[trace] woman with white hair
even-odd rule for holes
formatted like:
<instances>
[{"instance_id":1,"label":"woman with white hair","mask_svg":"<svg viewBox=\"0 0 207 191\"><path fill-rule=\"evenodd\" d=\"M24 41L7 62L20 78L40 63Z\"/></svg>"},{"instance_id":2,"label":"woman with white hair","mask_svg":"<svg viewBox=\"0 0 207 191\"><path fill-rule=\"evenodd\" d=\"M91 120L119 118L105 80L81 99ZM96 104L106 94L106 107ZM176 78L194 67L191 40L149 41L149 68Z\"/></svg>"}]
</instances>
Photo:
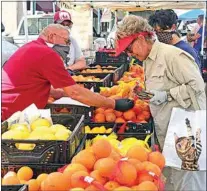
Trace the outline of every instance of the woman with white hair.
<instances>
[{"instance_id":1,"label":"woman with white hair","mask_svg":"<svg viewBox=\"0 0 207 191\"><path fill-rule=\"evenodd\" d=\"M145 77L145 82L146 90L154 94L154 96L150 101L150 107L151 113L154 119L156 132L161 149L163 149L165 139L171 114L173 107L179 107L188 110L197 110L206 108L206 98L204 90L204 83L199 71L198 67L194 60L189 54L182 50L173 46L168 45L155 40L153 30L146 20L141 17L129 15L125 17L119 25L118 24L116 35L116 50L117 56L124 51L130 56L136 57L138 59L143 62ZM196 172L176 170L168 167L164 169L164 175L167 177L166 190L205 190L206 186L205 184L206 176L206 172L200 171Z\"/></svg>"}]
</instances>

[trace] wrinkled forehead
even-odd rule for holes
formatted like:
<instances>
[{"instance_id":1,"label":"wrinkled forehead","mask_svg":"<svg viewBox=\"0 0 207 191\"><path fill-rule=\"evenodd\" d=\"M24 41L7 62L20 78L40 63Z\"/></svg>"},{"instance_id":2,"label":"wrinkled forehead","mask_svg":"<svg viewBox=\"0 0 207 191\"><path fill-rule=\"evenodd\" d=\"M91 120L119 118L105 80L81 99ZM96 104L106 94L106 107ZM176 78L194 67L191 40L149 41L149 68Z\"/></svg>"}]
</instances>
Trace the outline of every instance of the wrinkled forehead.
<instances>
[{"instance_id":1,"label":"wrinkled forehead","mask_svg":"<svg viewBox=\"0 0 207 191\"><path fill-rule=\"evenodd\" d=\"M65 38L68 38L69 36L69 31L65 29L60 28L62 29L58 28L54 28L54 29L50 31L55 32L53 33L57 34Z\"/></svg>"}]
</instances>

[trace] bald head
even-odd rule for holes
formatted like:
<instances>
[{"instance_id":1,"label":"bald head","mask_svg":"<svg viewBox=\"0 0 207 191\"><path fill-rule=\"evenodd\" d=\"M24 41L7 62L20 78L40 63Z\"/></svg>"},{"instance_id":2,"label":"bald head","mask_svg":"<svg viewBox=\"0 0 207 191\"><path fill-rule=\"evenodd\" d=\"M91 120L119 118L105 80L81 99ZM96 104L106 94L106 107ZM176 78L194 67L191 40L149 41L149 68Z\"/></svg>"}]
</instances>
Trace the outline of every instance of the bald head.
<instances>
[{"instance_id":1,"label":"bald head","mask_svg":"<svg viewBox=\"0 0 207 191\"><path fill-rule=\"evenodd\" d=\"M51 24L49 25L42 30L39 36L41 38L45 40L46 42L54 44L61 44L66 45L69 40L69 31L63 26L59 24Z\"/></svg>"}]
</instances>

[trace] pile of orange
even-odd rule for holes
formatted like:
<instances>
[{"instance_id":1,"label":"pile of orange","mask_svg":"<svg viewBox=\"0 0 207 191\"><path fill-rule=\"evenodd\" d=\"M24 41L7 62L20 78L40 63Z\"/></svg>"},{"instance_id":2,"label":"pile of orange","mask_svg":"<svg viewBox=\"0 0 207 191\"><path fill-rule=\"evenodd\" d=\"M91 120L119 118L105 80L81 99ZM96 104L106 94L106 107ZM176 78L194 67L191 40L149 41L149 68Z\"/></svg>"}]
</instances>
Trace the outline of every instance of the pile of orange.
<instances>
[{"instance_id":1,"label":"pile of orange","mask_svg":"<svg viewBox=\"0 0 207 191\"><path fill-rule=\"evenodd\" d=\"M138 145L135 145L129 149L125 157L114 159L115 152L119 156L118 150L114 149L108 140L104 139L99 139L94 142L92 146L79 152L76 156L73 157L71 164L70 164L64 168L63 172L55 172L48 174L44 173L39 175L36 179L32 179L33 175L32 169L26 166L21 168L16 172L9 172L2 178L2 185L20 184L20 183L29 185L29 191L69 191L67 190L76 191L82 190L89 191L97 191L101 188L106 191L146 190L153 191L158 191L159 187L159 181L156 179L161 177L162 170L165 165L165 158L160 152L154 152L148 153L144 148Z\"/></svg>"},{"instance_id":2,"label":"pile of orange","mask_svg":"<svg viewBox=\"0 0 207 191\"><path fill-rule=\"evenodd\" d=\"M111 122L119 123L123 123L129 121L145 123L148 121L151 115L150 113L149 106L146 102L139 100L137 100L133 109L131 109L125 112L122 112L116 111L112 109L101 108L97 108L95 111L94 117L94 121L98 123Z\"/></svg>"}]
</instances>

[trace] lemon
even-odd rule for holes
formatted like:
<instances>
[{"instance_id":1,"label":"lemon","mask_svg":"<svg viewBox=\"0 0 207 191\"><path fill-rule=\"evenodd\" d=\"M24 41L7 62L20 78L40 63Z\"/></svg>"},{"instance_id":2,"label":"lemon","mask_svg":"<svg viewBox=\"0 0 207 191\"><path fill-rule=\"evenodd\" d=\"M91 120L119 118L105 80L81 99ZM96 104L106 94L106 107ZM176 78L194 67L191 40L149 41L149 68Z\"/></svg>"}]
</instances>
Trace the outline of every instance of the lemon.
<instances>
[{"instance_id":1,"label":"lemon","mask_svg":"<svg viewBox=\"0 0 207 191\"><path fill-rule=\"evenodd\" d=\"M17 130L10 130L2 134L2 139L24 139L28 138L30 134L28 133L30 132L26 132Z\"/></svg>"},{"instance_id":2,"label":"lemon","mask_svg":"<svg viewBox=\"0 0 207 191\"><path fill-rule=\"evenodd\" d=\"M105 133L112 133L112 128L108 128Z\"/></svg>"},{"instance_id":3,"label":"lemon","mask_svg":"<svg viewBox=\"0 0 207 191\"><path fill-rule=\"evenodd\" d=\"M30 132L30 131L26 124L14 124L9 128L12 130L17 130L21 131Z\"/></svg>"},{"instance_id":4,"label":"lemon","mask_svg":"<svg viewBox=\"0 0 207 191\"><path fill-rule=\"evenodd\" d=\"M91 133L91 130L89 126L85 126L85 133Z\"/></svg>"},{"instance_id":5,"label":"lemon","mask_svg":"<svg viewBox=\"0 0 207 191\"><path fill-rule=\"evenodd\" d=\"M97 133L95 134L100 133L100 131L99 127L93 127L95 128L91 129L91 133L95 133L93 134Z\"/></svg>"},{"instance_id":6,"label":"lemon","mask_svg":"<svg viewBox=\"0 0 207 191\"><path fill-rule=\"evenodd\" d=\"M60 124L56 124L54 125L53 125L50 127L54 134L59 130L64 129L62 130L66 130L68 129L64 126Z\"/></svg>"},{"instance_id":7,"label":"lemon","mask_svg":"<svg viewBox=\"0 0 207 191\"><path fill-rule=\"evenodd\" d=\"M71 131L69 130L65 130L62 129L58 130L55 134L56 140L67 140L69 137L71 133Z\"/></svg>"},{"instance_id":8,"label":"lemon","mask_svg":"<svg viewBox=\"0 0 207 191\"><path fill-rule=\"evenodd\" d=\"M52 125L49 120L43 118L40 118L36 119L36 120L32 122L30 126L33 131L36 127L41 126L45 126L50 127Z\"/></svg>"},{"instance_id":9,"label":"lemon","mask_svg":"<svg viewBox=\"0 0 207 191\"><path fill-rule=\"evenodd\" d=\"M48 128L50 127L44 126L39 126L37 127L36 127L34 131L31 132L33 133L38 132L42 132L40 133L43 134L51 133L49 134L53 133L52 129Z\"/></svg>"},{"instance_id":10,"label":"lemon","mask_svg":"<svg viewBox=\"0 0 207 191\"><path fill-rule=\"evenodd\" d=\"M99 133L105 133L106 131L106 130L105 126L101 126L99 129Z\"/></svg>"},{"instance_id":11,"label":"lemon","mask_svg":"<svg viewBox=\"0 0 207 191\"><path fill-rule=\"evenodd\" d=\"M53 134L44 134L41 138L41 140L56 140L56 136Z\"/></svg>"},{"instance_id":12,"label":"lemon","mask_svg":"<svg viewBox=\"0 0 207 191\"><path fill-rule=\"evenodd\" d=\"M15 144L17 148L17 149L22 150L33 150L35 146L35 144L19 143L18 146Z\"/></svg>"}]
</instances>

